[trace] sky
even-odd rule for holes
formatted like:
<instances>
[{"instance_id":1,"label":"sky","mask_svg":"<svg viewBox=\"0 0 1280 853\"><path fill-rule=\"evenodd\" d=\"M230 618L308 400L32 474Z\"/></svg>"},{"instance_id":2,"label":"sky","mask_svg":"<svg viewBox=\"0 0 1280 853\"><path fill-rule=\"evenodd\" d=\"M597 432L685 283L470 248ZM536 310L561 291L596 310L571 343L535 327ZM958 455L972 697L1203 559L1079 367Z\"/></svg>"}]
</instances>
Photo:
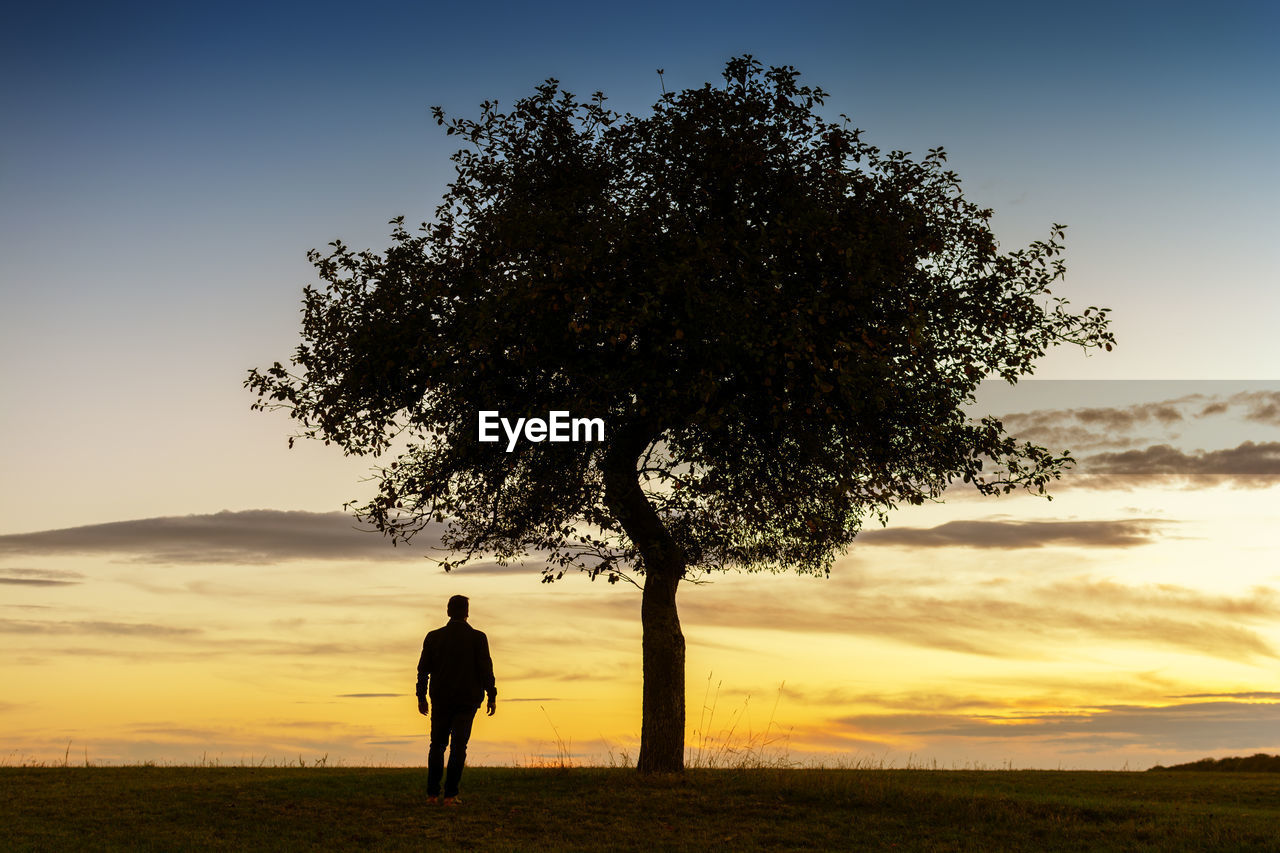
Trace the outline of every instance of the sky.
<instances>
[{"instance_id":1,"label":"sky","mask_svg":"<svg viewBox=\"0 0 1280 853\"><path fill-rule=\"evenodd\" d=\"M305 252L339 238L353 247L386 248L391 217L428 221L451 174L451 144L429 111L472 117L486 98L507 106L550 76L580 96L602 89L615 109L643 113L667 89L715 81L728 58L748 52L767 65L793 65L882 150L945 148L969 198L991 208L1002 248L1016 249L1067 223L1067 279L1055 294L1113 310L1114 352L1053 351L1017 388L984 387L979 403L1018 434L1072 449L1081 463L1054 498L952 496L864 531L826 579L731 574L682 588L679 601L688 647L688 742L703 759L755 753L808 762L1133 769L1214 755L1280 752L1280 555L1270 535L1280 514L1280 317L1278 9L1272 4L793 3L598 4L30 4L6 8L0 39L0 448L0 763L82 758L96 763L327 760L358 764L421 764L427 743L411 692L421 635L442 623L448 595L471 595L473 624L489 633L500 691L499 714L476 724L471 761L528 764L567 752L582 761L635 760L639 728L639 597L634 589L571 578L545 586L535 561L516 571L482 563L445 576L420 550L395 549L342 514L343 503L371 496L367 464L315 443L286 447L292 424L283 413L251 413L246 371L285 359L297 344L302 286L316 281Z\"/></svg>"}]
</instances>

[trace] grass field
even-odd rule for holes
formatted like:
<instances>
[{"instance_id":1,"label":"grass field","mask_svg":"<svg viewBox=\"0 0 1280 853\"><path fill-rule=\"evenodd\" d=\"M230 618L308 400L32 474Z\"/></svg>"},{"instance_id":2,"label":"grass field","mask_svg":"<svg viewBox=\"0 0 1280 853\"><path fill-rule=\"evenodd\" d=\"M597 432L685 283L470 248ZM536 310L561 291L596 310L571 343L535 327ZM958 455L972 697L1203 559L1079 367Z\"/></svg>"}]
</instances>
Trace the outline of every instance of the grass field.
<instances>
[{"instance_id":1,"label":"grass field","mask_svg":"<svg viewBox=\"0 0 1280 853\"><path fill-rule=\"evenodd\" d=\"M134 767L0 767L0 848L7 850L359 849L590 850L847 850L1280 850L1280 774L1255 773L757 769L693 770L674 778L643 778L631 769L469 768L463 782L463 807L448 808L424 805L425 771L411 768Z\"/></svg>"}]
</instances>

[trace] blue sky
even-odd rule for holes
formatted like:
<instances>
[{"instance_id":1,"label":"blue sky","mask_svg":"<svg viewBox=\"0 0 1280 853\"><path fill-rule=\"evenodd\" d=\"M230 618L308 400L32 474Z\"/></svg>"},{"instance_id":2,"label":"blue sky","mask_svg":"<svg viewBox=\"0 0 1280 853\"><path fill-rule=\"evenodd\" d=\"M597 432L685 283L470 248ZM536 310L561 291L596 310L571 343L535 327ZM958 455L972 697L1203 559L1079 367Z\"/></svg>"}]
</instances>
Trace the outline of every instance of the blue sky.
<instances>
[{"instance_id":1,"label":"blue sky","mask_svg":"<svg viewBox=\"0 0 1280 853\"><path fill-rule=\"evenodd\" d=\"M429 105L469 115L485 97L509 103L552 75L580 94L603 89L618 109L644 110L660 93L654 69L664 67L669 88L714 81L728 56L749 51L768 64L790 64L831 93L827 112L848 114L876 145L917 151L943 144L974 198L997 209L997 230L1009 248L1043 236L1052 221L1068 223L1072 295L1114 306L1123 349L1102 368L1073 360L1063 374L1177 378L1270 377L1280 361L1275 349L1259 349L1261 308L1276 309L1275 207L1280 109L1273 45L1279 16L1272 4L795 4L740 4L372 4L276 4L32 5L7 12L4 52L1 272L13 327L0 352L10 364L39 353L56 384L73 380L69 364L113 337L134 339L136 357L100 365L121 375L145 370L156 352L177 351L172 363L206 367L228 338L239 340L251 362L276 352L308 273L303 251L339 236L354 245L383 246L390 217L428 218L449 172L449 141L429 119ZM183 316L216 326L217 346L187 332ZM1200 324L1188 344L1172 347L1169 334L1180 324ZM27 395L43 392L10 376Z\"/></svg>"}]
</instances>

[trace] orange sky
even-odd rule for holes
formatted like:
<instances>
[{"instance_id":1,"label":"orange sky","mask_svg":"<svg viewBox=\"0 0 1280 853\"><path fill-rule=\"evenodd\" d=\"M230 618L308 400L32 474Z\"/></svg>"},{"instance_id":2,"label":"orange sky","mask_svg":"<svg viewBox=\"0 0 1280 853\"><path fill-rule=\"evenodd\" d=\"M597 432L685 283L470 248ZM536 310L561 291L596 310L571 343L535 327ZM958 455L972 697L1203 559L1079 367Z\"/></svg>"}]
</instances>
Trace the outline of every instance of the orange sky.
<instances>
[{"instance_id":1,"label":"orange sky","mask_svg":"<svg viewBox=\"0 0 1280 853\"><path fill-rule=\"evenodd\" d=\"M1280 586L1275 541L1280 389L1234 383L1126 383L1131 405L1080 406L1081 398L1116 396L1120 385L1049 382L1025 386L1027 402L1056 397L1069 407L1006 418L1029 433L1071 438L1082 464L1051 501L1025 496L985 500L958 492L945 503L906 510L862 533L828 579L782 575L722 575L683 585L679 601L688 645L688 743L713 756L726 749L812 763L937 761L943 765L1120 768L1244 751L1279 751L1274 671L1280 648ZM341 514L260 510L144 519L0 537L4 702L9 762L60 760L70 742L74 758L100 762L296 760L408 765L422 762L425 728L412 703L414 668L423 633L444 622L444 601L455 592L472 596L472 622L490 635L500 693L499 714L477 725L473 762L532 763L565 749L578 761L601 762L636 754L640 692L638 591L574 577L542 585L535 559L525 568L479 564L444 575L417 551L394 549ZM1193 443L1211 437L1235 456L1179 449L1187 475L1152 477L1131 461L1123 475L1110 453Z\"/></svg>"}]
</instances>

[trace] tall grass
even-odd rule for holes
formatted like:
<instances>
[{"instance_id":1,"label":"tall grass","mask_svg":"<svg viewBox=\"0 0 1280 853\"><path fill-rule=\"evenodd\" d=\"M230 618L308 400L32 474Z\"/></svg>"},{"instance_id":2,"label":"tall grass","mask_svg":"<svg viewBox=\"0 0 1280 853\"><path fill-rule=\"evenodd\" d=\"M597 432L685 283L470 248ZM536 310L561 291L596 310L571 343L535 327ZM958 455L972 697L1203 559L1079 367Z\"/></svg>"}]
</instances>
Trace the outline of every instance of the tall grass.
<instances>
[{"instance_id":1,"label":"tall grass","mask_svg":"<svg viewBox=\"0 0 1280 853\"><path fill-rule=\"evenodd\" d=\"M539 705L539 708L547 719L554 735L556 752L554 756L548 755L536 756L526 761L523 766L533 768L550 768L566 770L575 766L572 750L572 738L566 741L561 735L544 706Z\"/></svg>"},{"instance_id":2,"label":"tall grass","mask_svg":"<svg viewBox=\"0 0 1280 853\"><path fill-rule=\"evenodd\" d=\"M775 721L777 709L785 683L780 685L767 723L762 731L754 730L750 716L750 694L746 697L741 708L733 711L719 730L714 730L721 682L716 682L714 692L711 687L712 675L708 674L698 727L691 732L690 742L686 748L686 767L705 769L727 769L794 768L800 764L789 759L790 730L783 731Z\"/></svg>"}]
</instances>

